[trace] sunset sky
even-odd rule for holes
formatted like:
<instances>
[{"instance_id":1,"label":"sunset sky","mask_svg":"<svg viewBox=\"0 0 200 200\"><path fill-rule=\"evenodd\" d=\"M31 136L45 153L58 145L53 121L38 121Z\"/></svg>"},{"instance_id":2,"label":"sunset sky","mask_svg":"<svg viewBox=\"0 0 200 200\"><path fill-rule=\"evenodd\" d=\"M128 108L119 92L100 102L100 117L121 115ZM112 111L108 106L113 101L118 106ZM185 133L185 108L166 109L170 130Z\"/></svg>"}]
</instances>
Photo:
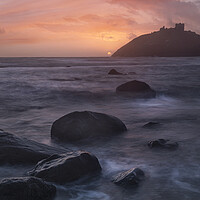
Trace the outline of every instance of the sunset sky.
<instances>
[{"instance_id":1,"label":"sunset sky","mask_svg":"<svg viewBox=\"0 0 200 200\"><path fill-rule=\"evenodd\" d=\"M173 26L177 22L184 22L186 25L186 29L200 33L200 1L198 0L123 0L0 0L0 56L65 56L69 57L84 56L107 56L109 52L113 52L122 45L139 35L157 30L164 25L168 27Z\"/></svg>"}]
</instances>

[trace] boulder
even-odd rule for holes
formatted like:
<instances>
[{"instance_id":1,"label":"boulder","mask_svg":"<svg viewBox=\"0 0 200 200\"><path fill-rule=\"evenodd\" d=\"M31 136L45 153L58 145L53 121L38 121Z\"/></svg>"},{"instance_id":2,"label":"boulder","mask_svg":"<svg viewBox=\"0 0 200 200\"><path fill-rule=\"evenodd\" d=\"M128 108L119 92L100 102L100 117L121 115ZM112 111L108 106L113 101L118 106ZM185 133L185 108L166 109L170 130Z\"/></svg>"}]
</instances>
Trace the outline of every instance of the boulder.
<instances>
[{"instance_id":1,"label":"boulder","mask_svg":"<svg viewBox=\"0 0 200 200\"><path fill-rule=\"evenodd\" d=\"M170 149L174 149L178 148L178 143L176 142L168 142L171 140L159 139L157 140L148 142L148 146L151 148L161 148Z\"/></svg>"},{"instance_id":2,"label":"boulder","mask_svg":"<svg viewBox=\"0 0 200 200\"><path fill-rule=\"evenodd\" d=\"M147 128L151 128L159 126L161 124L158 122L149 122L142 127Z\"/></svg>"},{"instance_id":3,"label":"boulder","mask_svg":"<svg viewBox=\"0 0 200 200\"><path fill-rule=\"evenodd\" d=\"M108 74L111 75L123 75L123 73L121 73L114 69L111 69Z\"/></svg>"},{"instance_id":4,"label":"boulder","mask_svg":"<svg viewBox=\"0 0 200 200\"><path fill-rule=\"evenodd\" d=\"M38 178L32 177L18 177L20 178L15 178L3 179L0 183L0 199L3 200L52 200L54 197L56 193L56 187L51 184L46 183L42 180Z\"/></svg>"},{"instance_id":5,"label":"boulder","mask_svg":"<svg viewBox=\"0 0 200 200\"><path fill-rule=\"evenodd\" d=\"M39 161L50 156L51 155L57 153L63 153L67 151L68 150L63 150L54 148L43 144L37 143L37 142L15 136L12 134L5 132L1 130L0 133L0 164L10 163L11 164L35 164Z\"/></svg>"},{"instance_id":6,"label":"boulder","mask_svg":"<svg viewBox=\"0 0 200 200\"><path fill-rule=\"evenodd\" d=\"M156 93L149 85L144 82L139 81L135 80L133 81L132 81L125 83L121 85L116 88L116 92L119 94L127 95L131 95L132 97L141 98L152 98L156 97Z\"/></svg>"},{"instance_id":7,"label":"boulder","mask_svg":"<svg viewBox=\"0 0 200 200\"><path fill-rule=\"evenodd\" d=\"M86 111L82 112L73 112L66 115L62 117L54 122L51 128L51 136L54 138L60 139L62 141L77 141L83 139L100 136L109 136L118 134L123 132L127 130L127 129L123 122L117 118L113 116L89 111Z\"/></svg>"},{"instance_id":8,"label":"boulder","mask_svg":"<svg viewBox=\"0 0 200 200\"><path fill-rule=\"evenodd\" d=\"M114 183L118 185L128 186L131 185L137 185L140 181L144 179L145 174L144 173L141 169L137 168L133 168L129 170L124 172L119 173L113 180Z\"/></svg>"},{"instance_id":9,"label":"boulder","mask_svg":"<svg viewBox=\"0 0 200 200\"><path fill-rule=\"evenodd\" d=\"M39 162L32 171L28 173L29 175L41 178L47 181L63 184L69 182L74 181L84 176L93 172L96 172L101 171L101 167L98 160L95 156L90 154L86 152L78 151L80 152L74 152L66 154L54 155L50 157Z\"/></svg>"}]
</instances>

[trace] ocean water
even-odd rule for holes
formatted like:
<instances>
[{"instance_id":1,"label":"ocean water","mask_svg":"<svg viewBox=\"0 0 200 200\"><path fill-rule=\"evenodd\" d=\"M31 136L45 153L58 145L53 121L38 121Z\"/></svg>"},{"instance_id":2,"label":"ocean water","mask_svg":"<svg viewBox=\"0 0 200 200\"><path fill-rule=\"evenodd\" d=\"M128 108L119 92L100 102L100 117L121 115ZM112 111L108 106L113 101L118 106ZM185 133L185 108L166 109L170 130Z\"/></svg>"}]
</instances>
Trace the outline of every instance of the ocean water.
<instances>
[{"instance_id":1,"label":"ocean water","mask_svg":"<svg viewBox=\"0 0 200 200\"><path fill-rule=\"evenodd\" d=\"M97 155L103 169L99 176L87 177L77 182L60 186L57 186L58 190L56 200L127 200L131 199L138 200L178 200L200 200L200 93L200 57L193 58L132 58L128 59L116 58L0 58L0 128L11 133L49 145L67 147L73 150L85 150ZM51 140L50 131L52 123L61 116L73 111L83 111L86 110L101 112L113 115L121 119L127 126L128 132L113 138L98 140L93 139L78 144L62 144ZM157 98L145 100L119 96L114 92L117 86L130 80L137 80L144 81L157 91ZM122 171L127 170L134 167L139 167L146 173L146 179L140 183L138 187L127 189L114 185L111 181L113 176ZM146 142L161 138L168 139L179 143L179 148L174 151L149 149ZM16 176L23 176L28 169L22 166L0 166L0 178ZM141 127L151 121L161 122L161 125L151 129ZM127 75L108 75L108 71L113 68Z\"/></svg>"}]
</instances>

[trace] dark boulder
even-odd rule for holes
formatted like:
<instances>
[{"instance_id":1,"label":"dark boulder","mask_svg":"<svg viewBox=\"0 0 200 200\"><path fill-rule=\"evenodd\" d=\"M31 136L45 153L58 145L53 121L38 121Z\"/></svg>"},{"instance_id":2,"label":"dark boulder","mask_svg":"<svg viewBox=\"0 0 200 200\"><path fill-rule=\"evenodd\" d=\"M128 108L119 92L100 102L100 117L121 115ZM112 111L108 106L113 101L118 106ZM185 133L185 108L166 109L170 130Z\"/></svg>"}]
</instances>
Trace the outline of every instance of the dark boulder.
<instances>
[{"instance_id":1,"label":"dark boulder","mask_svg":"<svg viewBox=\"0 0 200 200\"><path fill-rule=\"evenodd\" d=\"M149 85L144 82L139 81L135 80L133 81L132 81L125 83L121 85L116 88L116 92L119 94L127 95L131 95L132 97L139 98L152 98L156 97L156 93Z\"/></svg>"},{"instance_id":2,"label":"dark boulder","mask_svg":"<svg viewBox=\"0 0 200 200\"><path fill-rule=\"evenodd\" d=\"M118 134L127 130L127 129L123 122L117 118L113 116L108 115L101 113L92 112L88 111L83 111L85 112L73 112L66 115L62 117L54 122L51 128L51 136L59 139L63 141L76 141L92 137L103 136L107 136L114 135Z\"/></svg>"},{"instance_id":3,"label":"dark boulder","mask_svg":"<svg viewBox=\"0 0 200 200\"><path fill-rule=\"evenodd\" d=\"M74 152L66 154L54 155L50 157L39 162L36 166L32 171L28 173L29 175L41 178L47 181L63 184L69 182L74 181L84 176L93 172L96 172L101 171L101 167L98 160L95 156L90 154L86 152L80 152L82 151L78 152Z\"/></svg>"},{"instance_id":4,"label":"dark boulder","mask_svg":"<svg viewBox=\"0 0 200 200\"><path fill-rule=\"evenodd\" d=\"M20 178L15 178L3 179L0 183L0 199L3 200L51 200L55 197L56 191L56 187L51 184L46 183L42 180L38 178L32 177L18 177Z\"/></svg>"},{"instance_id":5,"label":"dark boulder","mask_svg":"<svg viewBox=\"0 0 200 200\"><path fill-rule=\"evenodd\" d=\"M145 174L144 173L141 169L137 168L133 168L129 170L124 172L119 173L113 180L114 183L118 185L128 186L131 185L137 185L140 181L144 179Z\"/></svg>"},{"instance_id":6,"label":"dark boulder","mask_svg":"<svg viewBox=\"0 0 200 200\"><path fill-rule=\"evenodd\" d=\"M176 142L168 142L171 140L159 139L157 140L148 142L148 146L151 148L159 148L170 149L174 149L178 148L178 143Z\"/></svg>"},{"instance_id":7,"label":"dark boulder","mask_svg":"<svg viewBox=\"0 0 200 200\"><path fill-rule=\"evenodd\" d=\"M123 75L123 73L121 73L114 69L111 69L108 74L111 75Z\"/></svg>"},{"instance_id":8,"label":"dark boulder","mask_svg":"<svg viewBox=\"0 0 200 200\"><path fill-rule=\"evenodd\" d=\"M17 137L12 134L2 131L0 131L0 164L10 163L11 164L34 164L43 159L48 157L53 154L58 153L63 153L67 151L55 148L26 139Z\"/></svg>"},{"instance_id":9,"label":"dark boulder","mask_svg":"<svg viewBox=\"0 0 200 200\"><path fill-rule=\"evenodd\" d=\"M147 128L151 128L159 126L161 124L158 122L149 122L142 127Z\"/></svg>"}]
</instances>

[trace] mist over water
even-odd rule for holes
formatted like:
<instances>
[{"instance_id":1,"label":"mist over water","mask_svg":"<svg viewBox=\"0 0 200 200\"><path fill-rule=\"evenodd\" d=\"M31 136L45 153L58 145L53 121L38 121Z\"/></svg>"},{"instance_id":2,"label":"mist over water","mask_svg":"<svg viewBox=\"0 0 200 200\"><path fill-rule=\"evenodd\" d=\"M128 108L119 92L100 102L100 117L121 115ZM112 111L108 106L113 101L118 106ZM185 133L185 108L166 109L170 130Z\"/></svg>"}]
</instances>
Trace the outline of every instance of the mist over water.
<instances>
[{"instance_id":1,"label":"mist over water","mask_svg":"<svg viewBox=\"0 0 200 200\"><path fill-rule=\"evenodd\" d=\"M195 58L136 58L128 59L106 58L0 58L0 128L11 133L53 146L61 146L70 148L74 150L80 149L89 151L97 156L102 166L103 170L100 176L87 177L80 181L62 186L57 186L58 192L56 200L73 199L83 200L87 199L116 200L126 199L145 200L153 199L158 200L165 199L169 200L178 199L184 200L188 199L199 200L200 196L200 172L200 108L200 57ZM94 139L74 144L61 144L50 140L50 129L53 122L60 117L70 112L84 110L95 111L113 115L121 119L127 126L128 132L113 138ZM119 96L115 94L116 87L130 80L139 80L148 83L157 93L157 98L146 100ZM110 181L116 173L138 166L145 172L146 178L139 186L128 190L115 185ZM175 151L148 149L147 142L159 138L168 139L179 142L179 148ZM20 176L27 171L24 167L0 166L0 177ZM141 126L151 121L159 122L162 124L150 130ZM108 75L109 70L113 68L127 75ZM136 74L129 73L134 71Z\"/></svg>"}]
</instances>

